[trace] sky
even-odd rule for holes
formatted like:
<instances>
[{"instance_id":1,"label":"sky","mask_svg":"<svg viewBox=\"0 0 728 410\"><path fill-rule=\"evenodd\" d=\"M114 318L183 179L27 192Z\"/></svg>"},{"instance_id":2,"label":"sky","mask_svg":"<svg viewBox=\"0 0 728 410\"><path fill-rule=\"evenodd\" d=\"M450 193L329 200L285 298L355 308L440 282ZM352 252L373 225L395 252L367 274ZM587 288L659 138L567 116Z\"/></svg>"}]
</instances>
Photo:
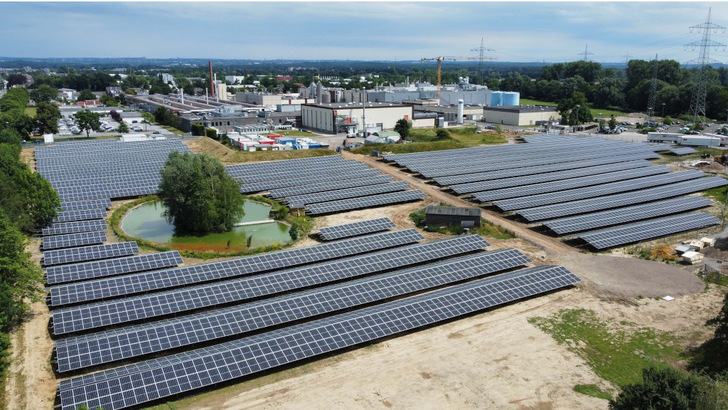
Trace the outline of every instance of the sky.
<instances>
[{"instance_id":1,"label":"sky","mask_svg":"<svg viewBox=\"0 0 728 410\"><path fill-rule=\"evenodd\" d=\"M628 58L653 59L656 53L660 59L674 59L684 64L698 57L698 49L684 45L701 40L701 32L689 28L706 22L711 7L713 24L728 27L728 3L670 2L278 2L269 1L204 3L194 2L0 2L0 57L111 57L330 60L419 60L426 57L449 56L478 57L482 38L486 48L495 50L484 53L501 61L526 62L566 62L582 59L588 46L588 60L604 63L623 62ZM709 55L718 62L728 63L728 51L724 48L712 48ZM710 37L716 42L728 44L728 32L719 30Z\"/></svg>"}]
</instances>

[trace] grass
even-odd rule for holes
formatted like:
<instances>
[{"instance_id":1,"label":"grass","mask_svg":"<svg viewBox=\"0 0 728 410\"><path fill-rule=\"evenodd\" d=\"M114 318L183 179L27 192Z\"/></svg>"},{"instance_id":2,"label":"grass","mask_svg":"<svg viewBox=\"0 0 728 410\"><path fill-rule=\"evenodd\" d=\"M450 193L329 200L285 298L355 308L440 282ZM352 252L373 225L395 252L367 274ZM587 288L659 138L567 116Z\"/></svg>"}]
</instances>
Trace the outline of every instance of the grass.
<instances>
[{"instance_id":1,"label":"grass","mask_svg":"<svg viewBox=\"0 0 728 410\"><path fill-rule=\"evenodd\" d=\"M157 124L159 126L164 129L177 135L184 135L184 132L177 129L173 127L165 125Z\"/></svg>"},{"instance_id":2,"label":"grass","mask_svg":"<svg viewBox=\"0 0 728 410\"><path fill-rule=\"evenodd\" d=\"M588 384L584 385L579 383L578 385L574 386L573 390L577 392L585 395L602 399L607 400L612 399L612 395L602 390L597 386L593 384Z\"/></svg>"},{"instance_id":3,"label":"grass","mask_svg":"<svg viewBox=\"0 0 728 410\"><path fill-rule=\"evenodd\" d=\"M245 152L225 146L219 142L206 137L202 137L190 143L193 152L200 153L206 153L219 159L225 164L243 163L302 158L332 155L338 155L335 151L327 149L293 150L279 151L267 151Z\"/></svg>"},{"instance_id":4,"label":"grass","mask_svg":"<svg viewBox=\"0 0 728 410\"><path fill-rule=\"evenodd\" d=\"M398 144L366 144L362 146L351 150L352 153L368 155L375 151L379 152L408 153L465 148L484 145L506 144L507 140L503 135L494 132L478 133L475 127L457 127L446 129L450 137L446 139L438 139L436 128L424 129L412 129L406 140L409 142Z\"/></svg>"},{"instance_id":5,"label":"grass","mask_svg":"<svg viewBox=\"0 0 728 410\"><path fill-rule=\"evenodd\" d=\"M449 140L447 141L425 142L421 142L402 144L366 144L351 150L352 153L358 154L369 155L374 151L381 152L391 152L396 154L403 153L409 153L464 148L467 146L457 141Z\"/></svg>"},{"instance_id":6,"label":"grass","mask_svg":"<svg viewBox=\"0 0 728 410\"><path fill-rule=\"evenodd\" d=\"M592 115L596 118L608 118L612 115L616 116L615 117L627 115L628 113L617 109L595 108L591 108ZM529 99L520 98L520 105L541 105L556 106L559 105L555 102L542 101Z\"/></svg>"},{"instance_id":7,"label":"grass","mask_svg":"<svg viewBox=\"0 0 728 410\"><path fill-rule=\"evenodd\" d=\"M521 105L542 105L553 106L557 106L557 103L553 102L549 102L530 99L520 98L520 101L519 99Z\"/></svg>"},{"instance_id":8,"label":"grass","mask_svg":"<svg viewBox=\"0 0 728 410\"><path fill-rule=\"evenodd\" d=\"M530 323L552 336L557 343L565 345L573 352L585 360L592 370L600 377L621 388L640 381L642 369L654 365L679 361L683 351L668 334L648 328L637 327L634 323L625 322L601 321L593 311L584 309L566 309L547 317L538 317L529 319ZM592 390L585 387L580 387L585 391Z\"/></svg>"},{"instance_id":9,"label":"grass","mask_svg":"<svg viewBox=\"0 0 728 410\"><path fill-rule=\"evenodd\" d=\"M726 200L726 197L728 193L728 187L725 186L713 188L703 191L703 194L709 198L720 204L724 204Z\"/></svg>"},{"instance_id":10,"label":"grass","mask_svg":"<svg viewBox=\"0 0 728 410\"><path fill-rule=\"evenodd\" d=\"M441 226L429 226L425 225L425 208L420 208L409 215L410 219L414 222L417 227L426 231L454 235L459 235L464 233L464 229L457 225ZM499 239L512 239L517 237L513 232L491 222L481 218L481 225L477 228L470 229L468 233ZM440 203L441 206L451 206L444 203Z\"/></svg>"}]
</instances>

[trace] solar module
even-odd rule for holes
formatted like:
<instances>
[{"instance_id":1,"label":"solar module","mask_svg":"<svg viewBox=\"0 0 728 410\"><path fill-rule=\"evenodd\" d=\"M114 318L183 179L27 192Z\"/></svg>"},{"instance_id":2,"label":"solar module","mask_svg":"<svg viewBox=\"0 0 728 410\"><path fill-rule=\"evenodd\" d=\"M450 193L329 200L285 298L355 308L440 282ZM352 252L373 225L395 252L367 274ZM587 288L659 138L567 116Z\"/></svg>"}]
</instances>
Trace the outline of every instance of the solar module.
<instances>
[{"instance_id":1,"label":"solar module","mask_svg":"<svg viewBox=\"0 0 728 410\"><path fill-rule=\"evenodd\" d=\"M514 248L461 257L441 262L416 267L267 299L223 309L119 329L59 340L55 343L58 372L65 372L153 353L165 351L197 343L202 343L313 317L409 294L525 265L532 261Z\"/></svg>"},{"instance_id":2,"label":"solar module","mask_svg":"<svg viewBox=\"0 0 728 410\"><path fill-rule=\"evenodd\" d=\"M369 169L367 165L354 160L347 160L347 162L335 163L327 164L326 166L313 169L303 170L292 167L286 170L272 171L257 173L236 174L235 176L240 178L244 184L272 180L276 180L282 178L293 178L300 177L302 174L307 175L312 175L324 173L345 173L359 171Z\"/></svg>"},{"instance_id":3,"label":"solar module","mask_svg":"<svg viewBox=\"0 0 728 410\"><path fill-rule=\"evenodd\" d=\"M259 275L214 283L77 306L52 311L53 329L54 336L137 321L232 303L238 303L257 298L376 273L481 250L490 245L478 235L462 235L457 237L407 246L316 264L282 270L263 275Z\"/></svg>"},{"instance_id":4,"label":"solar module","mask_svg":"<svg viewBox=\"0 0 728 410\"><path fill-rule=\"evenodd\" d=\"M720 224L720 220L712 215L705 213L689 213L685 214L665 217L601 230L588 232L576 236L582 239L597 249L605 249L630 243L638 242L657 238L682 232L700 229Z\"/></svg>"},{"instance_id":5,"label":"solar module","mask_svg":"<svg viewBox=\"0 0 728 410\"><path fill-rule=\"evenodd\" d=\"M68 234L73 233L106 230L107 226L105 221L102 219L95 219L91 220L58 223L54 223L42 229L42 236Z\"/></svg>"},{"instance_id":6,"label":"solar module","mask_svg":"<svg viewBox=\"0 0 728 410\"><path fill-rule=\"evenodd\" d=\"M242 194L268 191L272 189L276 189L297 186L312 183L318 183L326 181L333 181L375 176L382 174L377 170L369 168L367 169L350 172L343 174L334 174L310 175L297 178L286 178L278 180L265 181L247 184L241 184L240 189Z\"/></svg>"},{"instance_id":7,"label":"solar module","mask_svg":"<svg viewBox=\"0 0 728 410\"><path fill-rule=\"evenodd\" d=\"M388 218L383 218L371 219L337 226L323 227L319 229L319 236L326 241L335 240L350 237L387 230L397 226Z\"/></svg>"},{"instance_id":8,"label":"solar module","mask_svg":"<svg viewBox=\"0 0 728 410\"><path fill-rule=\"evenodd\" d=\"M538 173L515 177L505 178L451 185L450 188L458 194L462 194L486 191L504 188L509 188L526 185L563 180L618 171L634 169L653 166L651 162L644 160L638 160L594 166L581 167L574 169L564 169L560 166L557 171L553 172Z\"/></svg>"},{"instance_id":9,"label":"solar module","mask_svg":"<svg viewBox=\"0 0 728 410\"><path fill-rule=\"evenodd\" d=\"M96 245L73 248L66 249L52 250L44 253L41 264L44 266L48 266L87 261L133 255L139 252L136 242L122 242L103 245Z\"/></svg>"},{"instance_id":10,"label":"solar module","mask_svg":"<svg viewBox=\"0 0 728 410\"><path fill-rule=\"evenodd\" d=\"M367 196L367 197L349 199L311 204L307 205L306 212L311 215L319 215L337 212L373 207L414 201L423 200L426 196L423 192L417 190L406 191Z\"/></svg>"},{"instance_id":11,"label":"solar module","mask_svg":"<svg viewBox=\"0 0 728 410\"><path fill-rule=\"evenodd\" d=\"M639 205L576 216L546 221L544 225L556 233L562 235L629 222L658 217L701 208L713 205L713 201L702 196L690 196L686 197L680 197Z\"/></svg>"},{"instance_id":12,"label":"solar module","mask_svg":"<svg viewBox=\"0 0 728 410\"><path fill-rule=\"evenodd\" d=\"M369 342L525 298L567 287L580 281L577 277L563 267L543 266L465 283L422 295L377 305L212 346L89 375L61 381L58 388L62 410L72 410L85 403L90 408L102 407L108 410L140 405L147 402L213 385L327 353Z\"/></svg>"},{"instance_id":13,"label":"solar module","mask_svg":"<svg viewBox=\"0 0 728 410\"><path fill-rule=\"evenodd\" d=\"M551 193L530 195L528 189L523 190L523 197L510 199L493 201L493 204L503 211L507 211L531 208L541 206L619 193L675 183L693 179L697 179L706 174L696 170L689 170L660 175L644 177L630 180L581 188L573 189ZM479 194L473 194L475 198L480 200Z\"/></svg>"},{"instance_id":14,"label":"solar module","mask_svg":"<svg viewBox=\"0 0 728 410\"><path fill-rule=\"evenodd\" d=\"M353 255L416 242L425 238L414 229L407 229L376 234L301 248L278 251L222 261L128 275L70 284L54 286L50 288L50 306L59 306L164 289L263 272Z\"/></svg>"},{"instance_id":15,"label":"solar module","mask_svg":"<svg viewBox=\"0 0 728 410\"><path fill-rule=\"evenodd\" d=\"M649 202L701 191L707 189L728 185L728 181L720 177L710 177L675 183L670 185L630 192L551 205L527 209L518 210L517 213L531 222L536 221L567 216Z\"/></svg>"},{"instance_id":16,"label":"solar module","mask_svg":"<svg viewBox=\"0 0 728 410\"><path fill-rule=\"evenodd\" d=\"M697 152L699 152L692 148L686 147L682 148L671 148L670 151L674 154L679 156L697 153Z\"/></svg>"},{"instance_id":17,"label":"solar module","mask_svg":"<svg viewBox=\"0 0 728 410\"><path fill-rule=\"evenodd\" d=\"M385 175L379 175L368 177L342 180L340 181L332 181L320 183L308 184L292 187L270 190L269 192L271 198L280 199L286 197L342 189L349 188L393 182L396 181L391 176Z\"/></svg>"},{"instance_id":18,"label":"solar module","mask_svg":"<svg viewBox=\"0 0 728 410\"><path fill-rule=\"evenodd\" d=\"M360 197L407 190L411 187L405 182L400 181L389 183L363 186L345 189L340 189L329 191L288 197L284 198L286 202L306 205L308 204L332 201L337 200Z\"/></svg>"},{"instance_id":19,"label":"solar module","mask_svg":"<svg viewBox=\"0 0 728 410\"><path fill-rule=\"evenodd\" d=\"M106 218L107 214L107 210L104 208L98 208L96 209L88 209L72 211L62 211L58 212L56 217L53 219L53 223L79 221L97 219L101 219Z\"/></svg>"},{"instance_id":20,"label":"solar module","mask_svg":"<svg viewBox=\"0 0 728 410\"><path fill-rule=\"evenodd\" d=\"M84 201L77 201L61 202L61 209L64 211L69 211L91 209L101 209L105 208L108 209L112 206L111 202L109 198L103 198L101 199L92 200Z\"/></svg>"},{"instance_id":21,"label":"solar module","mask_svg":"<svg viewBox=\"0 0 728 410\"><path fill-rule=\"evenodd\" d=\"M583 187L605 184L612 182L627 180L649 176L671 173L672 169L666 166L652 166L640 168L624 170L615 172L609 172L581 177L560 180L493 190L475 193L472 195L482 202L487 202L504 199L561 191Z\"/></svg>"},{"instance_id":22,"label":"solar module","mask_svg":"<svg viewBox=\"0 0 728 410\"><path fill-rule=\"evenodd\" d=\"M121 274L148 271L181 265L183 261L179 252L175 251L171 251L95 261L48 267L45 274L47 284L52 285L58 284L118 275Z\"/></svg>"},{"instance_id":23,"label":"solar module","mask_svg":"<svg viewBox=\"0 0 728 410\"><path fill-rule=\"evenodd\" d=\"M44 251L48 250L57 249L99 244L104 243L107 239L105 231L93 231L89 232L74 233L63 235L47 236L42 239L41 249Z\"/></svg>"}]
</instances>

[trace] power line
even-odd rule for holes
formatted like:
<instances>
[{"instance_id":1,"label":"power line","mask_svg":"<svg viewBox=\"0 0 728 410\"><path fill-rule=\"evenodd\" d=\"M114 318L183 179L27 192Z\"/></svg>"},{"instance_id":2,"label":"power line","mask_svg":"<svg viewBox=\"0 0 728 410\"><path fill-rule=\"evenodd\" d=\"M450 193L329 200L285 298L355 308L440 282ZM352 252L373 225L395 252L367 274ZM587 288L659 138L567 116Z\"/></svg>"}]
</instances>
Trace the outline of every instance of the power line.
<instances>
[{"instance_id":1,"label":"power line","mask_svg":"<svg viewBox=\"0 0 728 410\"><path fill-rule=\"evenodd\" d=\"M698 58L687 62L689 64L696 64L700 67L695 72L696 85L691 96L690 111L693 114L695 123L699 123L701 114L706 116L706 95L707 81L706 68L708 64L719 63L709 57L710 48L721 48L725 49L726 45L710 40L711 32L725 31L725 27L710 23L712 7L708 15L707 21L701 24L690 27L691 32L703 33L701 40L686 44L685 47L694 50L698 47L700 50Z\"/></svg>"},{"instance_id":2,"label":"power line","mask_svg":"<svg viewBox=\"0 0 728 410\"><path fill-rule=\"evenodd\" d=\"M590 55L594 55L594 53L588 52L588 45L586 45L583 53L579 53L578 55L583 56L583 61L589 61L588 56Z\"/></svg>"}]
</instances>

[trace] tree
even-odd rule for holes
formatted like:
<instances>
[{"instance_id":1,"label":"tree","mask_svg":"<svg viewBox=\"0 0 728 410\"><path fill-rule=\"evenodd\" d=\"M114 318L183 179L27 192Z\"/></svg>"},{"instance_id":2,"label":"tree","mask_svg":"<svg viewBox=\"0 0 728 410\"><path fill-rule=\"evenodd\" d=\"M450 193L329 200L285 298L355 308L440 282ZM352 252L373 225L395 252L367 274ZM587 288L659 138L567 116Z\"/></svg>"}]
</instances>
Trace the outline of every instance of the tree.
<instances>
[{"instance_id":1,"label":"tree","mask_svg":"<svg viewBox=\"0 0 728 410\"><path fill-rule=\"evenodd\" d=\"M663 119L663 124L668 125L672 125L673 120L672 119L670 116L665 116Z\"/></svg>"},{"instance_id":2,"label":"tree","mask_svg":"<svg viewBox=\"0 0 728 410\"><path fill-rule=\"evenodd\" d=\"M161 173L162 178L160 183L158 195L166 208L164 214L168 221L174 225L177 232L194 233L224 232L232 229L234 225L244 214L243 206L244 198L240 195L238 182L226 173L225 168L219 160L206 154L197 155L189 153L172 152L169 157Z\"/></svg>"},{"instance_id":3,"label":"tree","mask_svg":"<svg viewBox=\"0 0 728 410\"><path fill-rule=\"evenodd\" d=\"M101 126L99 114L88 110L83 110L75 113L76 123L79 129L86 132L88 139L90 136L90 131L99 131Z\"/></svg>"},{"instance_id":4,"label":"tree","mask_svg":"<svg viewBox=\"0 0 728 410\"><path fill-rule=\"evenodd\" d=\"M130 130L127 124L122 120L119 124L118 129L117 129L119 133L129 133L130 131Z\"/></svg>"},{"instance_id":5,"label":"tree","mask_svg":"<svg viewBox=\"0 0 728 410\"><path fill-rule=\"evenodd\" d=\"M571 98L565 99L559 102L557 109L562 118L561 123L568 125L579 125L593 120L593 117L587 103L584 93L579 92L575 92Z\"/></svg>"},{"instance_id":6,"label":"tree","mask_svg":"<svg viewBox=\"0 0 728 410\"><path fill-rule=\"evenodd\" d=\"M142 113L142 119L143 117L142 123L145 124L145 128L146 130L146 126L153 123L155 119L154 115L151 113L146 111Z\"/></svg>"},{"instance_id":7,"label":"tree","mask_svg":"<svg viewBox=\"0 0 728 410\"><path fill-rule=\"evenodd\" d=\"M657 410L689 410L696 409L701 397L700 380L696 375L687 375L669 367L650 367L643 370L642 381L635 384L624 386L621 393L614 399L610 400L609 405L611 410L652 409Z\"/></svg>"},{"instance_id":8,"label":"tree","mask_svg":"<svg viewBox=\"0 0 728 410\"><path fill-rule=\"evenodd\" d=\"M15 146L22 149L22 144L23 138L14 130L10 128L4 129L0 132L0 144L7 144Z\"/></svg>"},{"instance_id":9,"label":"tree","mask_svg":"<svg viewBox=\"0 0 728 410\"><path fill-rule=\"evenodd\" d=\"M10 88L6 93L0 100L0 111L5 112L20 110L24 110L24 108L28 105L29 101L29 96L27 91L23 88Z\"/></svg>"},{"instance_id":10,"label":"tree","mask_svg":"<svg viewBox=\"0 0 728 410\"><path fill-rule=\"evenodd\" d=\"M615 130L617 126L617 122L615 116L612 114L609 121L609 127L611 130Z\"/></svg>"},{"instance_id":11,"label":"tree","mask_svg":"<svg viewBox=\"0 0 728 410\"><path fill-rule=\"evenodd\" d=\"M41 102L37 104L36 115L34 119L35 127L41 134L52 133L58 133L58 125L57 121L61 118L61 114L57 105L47 102Z\"/></svg>"},{"instance_id":12,"label":"tree","mask_svg":"<svg viewBox=\"0 0 728 410\"><path fill-rule=\"evenodd\" d=\"M47 103L54 100L58 97L58 90L46 84L42 84L37 87L30 92L30 98L35 101L36 104L43 102Z\"/></svg>"},{"instance_id":13,"label":"tree","mask_svg":"<svg viewBox=\"0 0 728 410\"><path fill-rule=\"evenodd\" d=\"M191 124L191 134L194 136L204 136L205 134L205 129L204 125L200 124Z\"/></svg>"},{"instance_id":14,"label":"tree","mask_svg":"<svg viewBox=\"0 0 728 410\"><path fill-rule=\"evenodd\" d=\"M81 101L90 100L94 100L97 98L95 94L89 89L85 89L80 92L78 98L77 96L77 100Z\"/></svg>"},{"instance_id":15,"label":"tree","mask_svg":"<svg viewBox=\"0 0 728 410\"><path fill-rule=\"evenodd\" d=\"M12 73L14 74L10 74L7 78L8 83L8 87L11 87L15 85L23 85L26 83L27 79L25 75L18 73Z\"/></svg>"},{"instance_id":16,"label":"tree","mask_svg":"<svg viewBox=\"0 0 728 410\"><path fill-rule=\"evenodd\" d=\"M406 138L409 134L409 132L411 128L411 122L403 118L396 122L394 129L394 131L398 132L402 138Z\"/></svg>"}]
</instances>

